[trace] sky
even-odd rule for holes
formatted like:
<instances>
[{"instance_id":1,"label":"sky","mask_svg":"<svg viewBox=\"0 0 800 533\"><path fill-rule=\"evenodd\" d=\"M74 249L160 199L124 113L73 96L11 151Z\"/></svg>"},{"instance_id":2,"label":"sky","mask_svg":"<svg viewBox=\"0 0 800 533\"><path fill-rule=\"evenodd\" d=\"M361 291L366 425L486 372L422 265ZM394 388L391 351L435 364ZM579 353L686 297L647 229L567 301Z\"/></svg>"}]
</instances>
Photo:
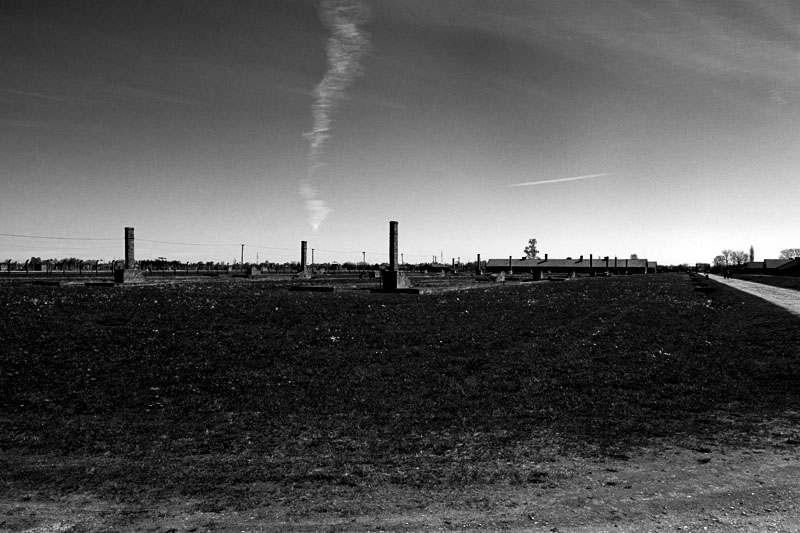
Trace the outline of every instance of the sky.
<instances>
[{"instance_id":1,"label":"sky","mask_svg":"<svg viewBox=\"0 0 800 533\"><path fill-rule=\"evenodd\" d=\"M135 227L137 259L165 258L183 261L299 261L300 241L307 241L316 262L388 261L388 221L399 222L399 249L405 263L519 257L531 237L550 258L586 256L638 257L664 264L710 262L723 249L754 250L756 259L777 258L782 249L800 247L796 210L800 196L800 2L772 0L320 0L239 0L91 1L1 0L0 17L0 260L73 257L107 260L124 257L124 227Z\"/></svg>"}]
</instances>

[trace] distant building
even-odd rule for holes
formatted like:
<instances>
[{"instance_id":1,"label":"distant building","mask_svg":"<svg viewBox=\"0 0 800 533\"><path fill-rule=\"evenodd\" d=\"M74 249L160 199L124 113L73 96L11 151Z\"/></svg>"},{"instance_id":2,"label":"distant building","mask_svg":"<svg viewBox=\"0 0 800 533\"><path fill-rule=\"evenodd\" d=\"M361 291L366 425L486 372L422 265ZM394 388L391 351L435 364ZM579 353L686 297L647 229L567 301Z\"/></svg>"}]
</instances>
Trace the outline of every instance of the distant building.
<instances>
[{"instance_id":1,"label":"distant building","mask_svg":"<svg viewBox=\"0 0 800 533\"><path fill-rule=\"evenodd\" d=\"M800 276L800 258L794 258L796 259L789 260L785 263L778 267L776 270L780 275L789 276Z\"/></svg>"},{"instance_id":2,"label":"distant building","mask_svg":"<svg viewBox=\"0 0 800 533\"><path fill-rule=\"evenodd\" d=\"M793 259L766 259L762 261L748 262L740 271L745 274L760 275L789 276L800 276L800 257Z\"/></svg>"},{"instance_id":3,"label":"distant building","mask_svg":"<svg viewBox=\"0 0 800 533\"><path fill-rule=\"evenodd\" d=\"M788 263L792 263L792 260L786 259L765 259L762 261L752 261L745 264L743 270L747 273L776 275L776 271Z\"/></svg>"}]
</instances>

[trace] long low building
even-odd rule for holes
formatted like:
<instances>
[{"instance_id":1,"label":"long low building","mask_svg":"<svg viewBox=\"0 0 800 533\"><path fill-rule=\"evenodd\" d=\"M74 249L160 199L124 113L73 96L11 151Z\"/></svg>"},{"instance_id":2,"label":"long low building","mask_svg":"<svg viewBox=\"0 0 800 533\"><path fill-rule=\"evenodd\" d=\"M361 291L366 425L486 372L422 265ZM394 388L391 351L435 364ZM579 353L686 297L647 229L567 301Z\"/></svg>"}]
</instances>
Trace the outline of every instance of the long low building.
<instances>
[{"instance_id":1,"label":"long low building","mask_svg":"<svg viewBox=\"0 0 800 533\"><path fill-rule=\"evenodd\" d=\"M749 262L739 269L740 272L750 274L758 274L782 276L800 276L800 258L792 259L765 259L761 261L753 262Z\"/></svg>"},{"instance_id":2,"label":"long low building","mask_svg":"<svg viewBox=\"0 0 800 533\"><path fill-rule=\"evenodd\" d=\"M546 278L548 274L568 274L578 276L613 274L618 275L656 273L657 263L646 259L623 259L608 257L601 257L595 258L592 254L587 258L581 256L576 259L571 258L561 259L550 259L546 253L544 258L498 259L489 259L486 264L486 271L492 273L504 272L508 274L532 274L539 277Z\"/></svg>"}]
</instances>

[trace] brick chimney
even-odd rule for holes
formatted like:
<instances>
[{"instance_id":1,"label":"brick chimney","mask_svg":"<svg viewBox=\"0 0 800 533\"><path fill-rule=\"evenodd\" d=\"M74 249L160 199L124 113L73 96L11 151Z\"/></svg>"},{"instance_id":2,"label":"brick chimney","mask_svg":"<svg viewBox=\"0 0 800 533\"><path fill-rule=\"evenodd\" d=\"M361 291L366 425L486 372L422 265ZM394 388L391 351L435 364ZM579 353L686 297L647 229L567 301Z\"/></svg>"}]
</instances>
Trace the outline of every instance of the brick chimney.
<instances>
[{"instance_id":1,"label":"brick chimney","mask_svg":"<svg viewBox=\"0 0 800 533\"><path fill-rule=\"evenodd\" d=\"M124 269L135 269L135 257L134 234L134 227L125 227L125 256Z\"/></svg>"},{"instance_id":2,"label":"brick chimney","mask_svg":"<svg viewBox=\"0 0 800 533\"><path fill-rule=\"evenodd\" d=\"M389 270L394 271L398 269L398 221L390 221L389 230Z\"/></svg>"}]
</instances>

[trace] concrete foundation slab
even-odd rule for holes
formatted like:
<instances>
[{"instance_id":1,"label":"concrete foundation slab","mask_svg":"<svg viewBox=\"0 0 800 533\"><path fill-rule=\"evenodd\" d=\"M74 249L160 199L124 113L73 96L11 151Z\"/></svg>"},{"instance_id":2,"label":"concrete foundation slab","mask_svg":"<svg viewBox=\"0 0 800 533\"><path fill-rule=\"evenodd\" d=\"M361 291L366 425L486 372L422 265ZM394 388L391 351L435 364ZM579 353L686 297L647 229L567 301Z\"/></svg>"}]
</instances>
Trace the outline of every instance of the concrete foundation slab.
<instances>
[{"instance_id":1,"label":"concrete foundation slab","mask_svg":"<svg viewBox=\"0 0 800 533\"><path fill-rule=\"evenodd\" d=\"M407 276L401 272L393 270L385 270L381 272L381 279L382 289L387 290L394 290L410 288L411 284Z\"/></svg>"},{"instance_id":2,"label":"concrete foundation slab","mask_svg":"<svg viewBox=\"0 0 800 533\"><path fill-rule=\"evenodd\" d=\"M375 288L370 289L370 293L383 293L390 294L388 293L397 294L397 293L404 294L421 294L420 289L416 288L409 288L391 289Z\"/></svg>"},{"instance_id":3,"label":"concrete foundation slab","mask_svg":"<svg viewBox=\"0 0 800 533\"><path fill-rule=\"evenodd\" d=\"M125 283L123 284L142 283L146 282L144 272L138 269L114 269L114 282L118 284Z\"/></svg>"}]
</instances>

